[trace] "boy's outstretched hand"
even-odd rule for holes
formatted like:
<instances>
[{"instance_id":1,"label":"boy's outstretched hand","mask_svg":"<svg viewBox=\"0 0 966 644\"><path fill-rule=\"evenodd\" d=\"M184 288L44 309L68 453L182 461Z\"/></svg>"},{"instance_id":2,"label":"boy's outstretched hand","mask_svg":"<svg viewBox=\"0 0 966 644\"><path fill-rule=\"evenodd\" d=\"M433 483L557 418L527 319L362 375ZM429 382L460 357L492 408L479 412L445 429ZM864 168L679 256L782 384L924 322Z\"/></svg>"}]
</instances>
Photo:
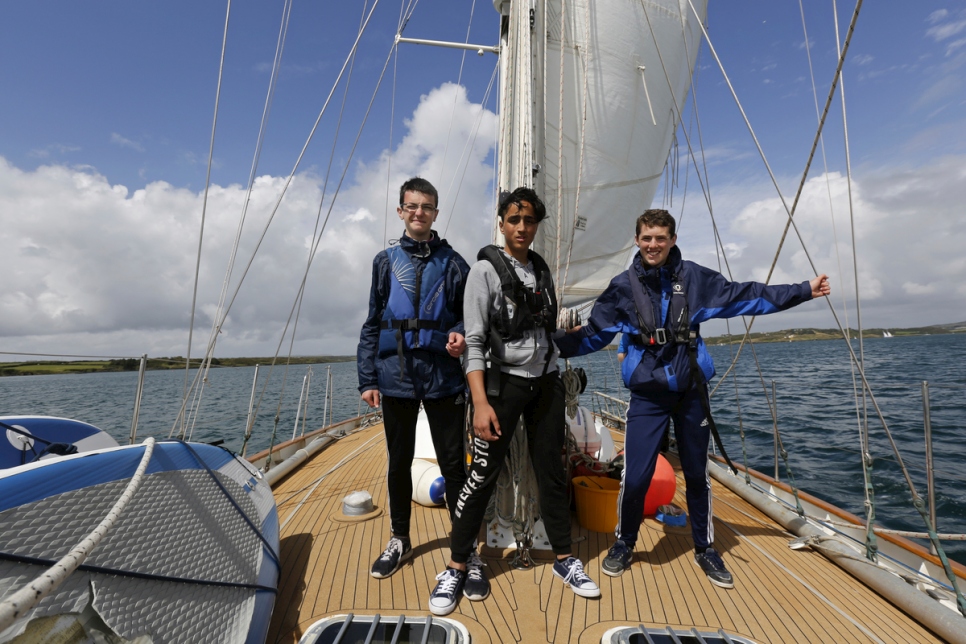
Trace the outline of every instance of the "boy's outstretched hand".
<instances>
[{"instance_id":1,"label":"boy's outstretched hand","mask_svg":"<svg viewBox=\"0 0 966 644\"><path fill-rule=\"evenodd\" d=\"M829 295L831 291L829 281L827 275L823 274L810 280L812 299Z\"/></svg>"}]
</instances>

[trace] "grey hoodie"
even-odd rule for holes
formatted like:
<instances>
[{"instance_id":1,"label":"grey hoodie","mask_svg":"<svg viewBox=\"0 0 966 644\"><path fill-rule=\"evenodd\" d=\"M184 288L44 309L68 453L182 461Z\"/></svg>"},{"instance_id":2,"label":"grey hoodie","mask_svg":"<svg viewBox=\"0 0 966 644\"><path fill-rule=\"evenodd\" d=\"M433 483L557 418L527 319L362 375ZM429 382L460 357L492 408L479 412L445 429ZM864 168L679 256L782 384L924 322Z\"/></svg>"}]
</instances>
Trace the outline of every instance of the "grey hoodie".
<instances>
[{"instance_id":1,"label":"grey hoodie","mask_svg":"<svg viewBox=\"0 0 966 644\"><path fill-rule=\"evenodd\" d=\"M465 286L463 311L465 331L466 351L465 369L467 373L485 370L488 356L487 343L489 336L490 318L499 316L502 308L510 304L504 301L499 275L489 261L480 260L471 267ZM494 347L489 347L504 363L501 370L512 375L533 378L543 375L549 343L554 347L547 373L557 371L558 352L543 328L526 331L523 338L505 344L501 341ZM536 277L532 261L525 266L501 249L501 253L510 261L517 275L528 288L536 288Z\"/></svg>"}]
</instances>

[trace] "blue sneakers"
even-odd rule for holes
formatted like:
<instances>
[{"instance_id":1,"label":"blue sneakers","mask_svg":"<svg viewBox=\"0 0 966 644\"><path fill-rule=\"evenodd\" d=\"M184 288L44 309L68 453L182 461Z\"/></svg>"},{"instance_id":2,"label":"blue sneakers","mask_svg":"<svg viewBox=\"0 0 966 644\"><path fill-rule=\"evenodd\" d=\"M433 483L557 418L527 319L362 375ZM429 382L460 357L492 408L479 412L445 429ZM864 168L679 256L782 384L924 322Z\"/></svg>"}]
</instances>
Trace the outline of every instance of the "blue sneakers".
<instances>
[{"instance_id":1,"label":"blue sneakers","mask_svg":"<svg viewBox=\"0 0 966 644\"><path fill-rule=\"evenodd\" d=\"M482 568L485 565L479 556L475 549L469 556L466 563L466 578L463 590L463 595L472 601L481 601L487 598L490 593L490 584L484 575Z\"/></svg>"},{"instance_id":2,"label":"blue sneakers","mask_svg":"<svg viewBox=\"0 0 966 644\"><path fill-rule=\"evenodd\" d=\"M564 560L556 560L553 566L553 574L563 580L563 582L571 588L576 595L587 598L594 598L600 596L600 590L594 581L584 572L582 562L578 559L571 556Z\"/></svg>"},{"instance_id":3,"label":"blue sneakers","mask_svg":"<svg viewBox=\"0 0 966 644\"><path fill-rule=\"evenodd\" d=\"M375 578L383 578L388 577L398 570L402 562L411 557L413 552L410 542L393 536L390 540L385 550L373 564L371 570L371 576Z\"/></svg>"},{"instance_id":4,"label":"blue sneakers","mask_svg":"<svg viewBox=\"0 0 966 644\"><path fill-rule=\"evenodd\" d=\"M447 568L436 577L438 583L430 595L429 608L434 615L443 616L452 612L456 606L467 577L467 572L451 568Z\"/></svg>"}]
</instances>

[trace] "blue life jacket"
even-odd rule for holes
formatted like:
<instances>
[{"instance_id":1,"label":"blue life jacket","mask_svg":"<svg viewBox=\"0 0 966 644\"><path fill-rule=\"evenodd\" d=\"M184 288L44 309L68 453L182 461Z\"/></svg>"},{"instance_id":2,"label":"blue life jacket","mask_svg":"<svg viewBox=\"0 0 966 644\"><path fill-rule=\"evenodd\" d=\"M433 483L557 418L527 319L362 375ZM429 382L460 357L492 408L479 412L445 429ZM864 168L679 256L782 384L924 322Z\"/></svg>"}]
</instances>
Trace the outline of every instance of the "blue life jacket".
<instances>
[{"instance_id":1,"label":"blue life jacket","mask_svg":"<svg viewBox=\"0 0 966 644\"><path fill-rule=\"evenodd\" d=\"M378 351L379 357L386 357L394 352L398 353L400 360L400 370L404 368L403 352L414 349L423 349L447 356L448 330L455 325L454 315L447 308L447 295L445 291L445 278L447 266L452 256L452 251L447 248L442 248L430 255L425 262L414 262L411 256L400 246L392 246L386 250L390 263L390 291L380 326L379 347Z\"/></svg>"}]
</instances>

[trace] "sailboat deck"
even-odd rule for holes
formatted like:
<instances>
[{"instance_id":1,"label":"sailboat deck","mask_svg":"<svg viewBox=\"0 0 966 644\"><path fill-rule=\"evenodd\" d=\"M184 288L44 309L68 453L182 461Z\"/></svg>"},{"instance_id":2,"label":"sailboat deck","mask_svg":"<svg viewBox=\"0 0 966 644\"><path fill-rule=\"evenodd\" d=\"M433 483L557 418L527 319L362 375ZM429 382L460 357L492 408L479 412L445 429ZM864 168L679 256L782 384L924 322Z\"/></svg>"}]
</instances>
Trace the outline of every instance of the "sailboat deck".
<instances>
[{"instance_id":1,"label":"sailboat deck","mask_svg":"<svg viewBox=\"0 0 966 644\"><path fill-rule=\"evenodd\" d=\"M732 492L714 482L715 543L735 577L735 589L725 590L710 584L694 563L688 529L666 528L648 518L642 528L631 569L616 579L602 574L600 566L614 535L587 531L574 522L574 550L601 588L601 599L588 600L573 595L542 561L529 571L513 570L503 558L483 554L492 587L491 597L479 603L462 598L451 617L466 626L474 643L503 642L598 642L605 631L616 626L675 627L726 632L760 642L933 642L941 641L902 612L817 553L809 550L792 551L787 544L791 535ZM380 424L334 442L277 485L274 492L280 510L282 573L268 642L297 642L308 627L323 617L349 613L388 617L428 615L428 597L449 557L449 519L445 509L413 505L412 532L414 555L394 576L380 581L369 576L370 565L383 549L389 533L388 510L361 522L340 520L342 497L354 490L369 490L377 508L387 508L385 447ZM683 480L679 471L675 503L684 507Z\"/></svg>"}]
</instances>

